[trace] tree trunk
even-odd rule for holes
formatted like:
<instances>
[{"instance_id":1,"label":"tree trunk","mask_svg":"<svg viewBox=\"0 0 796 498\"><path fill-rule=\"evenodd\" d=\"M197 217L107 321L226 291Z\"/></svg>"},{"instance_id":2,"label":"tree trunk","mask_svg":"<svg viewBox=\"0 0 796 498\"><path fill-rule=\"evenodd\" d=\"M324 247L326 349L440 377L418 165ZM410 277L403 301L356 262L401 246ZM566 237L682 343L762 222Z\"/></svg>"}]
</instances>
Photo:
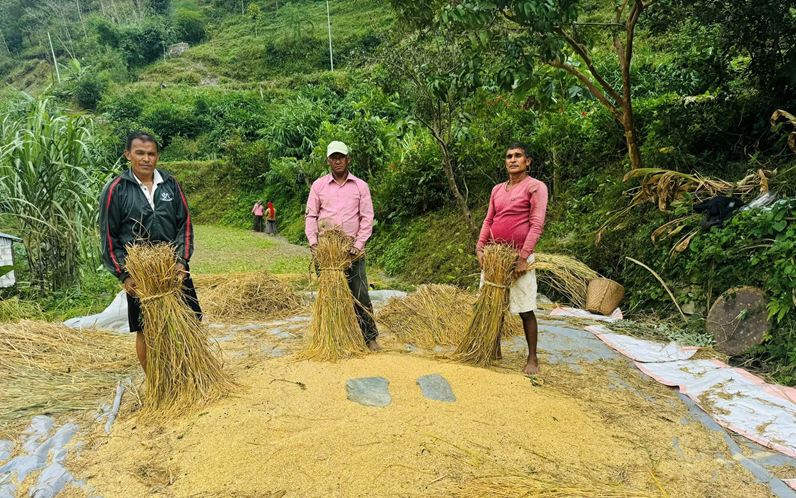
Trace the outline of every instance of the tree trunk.
<instances>
[{"instance_id":1,"label":"tree trunk","mask_svg":"<svg viewBox=\"0 0 796 498\"><path fill-rule=\"evenodd\" d=\"M553 174L552 197L555 198L559 194L560 188L560 177L561 177L558 157L557 150L555 146L551 144L552 154L553 170Z\"/></svg>"},{"instance_id":2,"label":"tree trunk","mask_svg":"<svg viewBox=\"0 0 796 498\"><path fill-rule=\"evenodd\" d=\"M641 168L642 162L638 142L638 138L636 134L634 120L632 105L629 94L625 97L626 102L623 108L623 116L622 123L625 130L626 139L631 165L631 169L636 169Z\"/></svg>"},{"instance_id":3,"label":"tree trunk","mask_svg":"<svg viewBox=\"0 0 796 498\"><path fill-rule=\"evenodd\" d=\"M443 168L448 182L449 188L454 197L462 215L466 222L469 229L472 234L477 236L478 232L477 228L474 223L466 201L460 192L455 181L455 178L451 161L447 148L444 144L440 143L439 144L443 157Z\"/></svg>"}]
</instances>

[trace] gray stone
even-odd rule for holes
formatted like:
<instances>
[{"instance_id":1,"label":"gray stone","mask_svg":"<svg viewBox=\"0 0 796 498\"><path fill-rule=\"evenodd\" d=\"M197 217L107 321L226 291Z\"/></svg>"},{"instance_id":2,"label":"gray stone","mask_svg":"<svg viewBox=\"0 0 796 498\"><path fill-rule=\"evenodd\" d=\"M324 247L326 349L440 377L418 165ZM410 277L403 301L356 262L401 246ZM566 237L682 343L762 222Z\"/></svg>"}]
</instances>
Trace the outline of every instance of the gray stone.
<instances>
[{"instance_id":1,"label":"gray stone","mask_svg":"<svg viewBox=\"0 0 796 498\"><path fill-rule=\"evenodd\" d=\"M429 399L445 402L455 402L456 398L452 391L451 386L445 378L438 374L429 374L421 377L417 379L417 384L420 385L423 396Z\"/></svg>"},{"instance_id":2,"label":"gray stone","mask_svg":"<svg viewBox=\"0 0 796 498\"><path fill-rule=\"evenodd\" d=\"M350 379L346 381L346 389L348 399L366 406L379 407L384 407L391 404L391 397L388 390L389 381L382 377L370 377L368 378Z\"/></svg>"},{"instance_id":3,"label":"gray stone","mask_svg":"<svg viewBox=\"0 0 796 498\"><path fill-rule=\"evenodd\" d=\"M178 57L182 55L189 47L188 43L182 42L170 46L168 52L168 57Z\"/></svg>"}]
</instances>

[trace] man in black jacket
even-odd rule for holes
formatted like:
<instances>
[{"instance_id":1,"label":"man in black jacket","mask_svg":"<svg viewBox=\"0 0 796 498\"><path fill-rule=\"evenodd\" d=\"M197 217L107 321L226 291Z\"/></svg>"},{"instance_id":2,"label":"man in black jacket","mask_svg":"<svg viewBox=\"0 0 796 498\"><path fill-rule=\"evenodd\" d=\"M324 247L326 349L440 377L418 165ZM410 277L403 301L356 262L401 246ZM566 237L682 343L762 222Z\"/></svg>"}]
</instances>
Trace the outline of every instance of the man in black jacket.
<instances>
[{"instance_id":1,"label":"man in black jacket","mask_svg":"<svg viewBox=\"0 0 796 498\"><path fill-rule=\"evenodd\" d=\"M182 272L184 283L184 300L201 320L202 316L188 266L193 250L193 228L186 199L176 179L171 175L156 168L159 155L158 145L153 136L144 132L135 132L128 137L124 156L130 161L131 167L106 185L100 197L99 227L102 241L102 259L106 268L123 283L128 298L128 317L130 330L137 332L136 343L137 355L142 366L146 372L146 347L141 320L140 300L136 297L135 285L125 267L128 245L143 242L164 242L174 245L178 269Z\"/></svg>"}]
</instances>

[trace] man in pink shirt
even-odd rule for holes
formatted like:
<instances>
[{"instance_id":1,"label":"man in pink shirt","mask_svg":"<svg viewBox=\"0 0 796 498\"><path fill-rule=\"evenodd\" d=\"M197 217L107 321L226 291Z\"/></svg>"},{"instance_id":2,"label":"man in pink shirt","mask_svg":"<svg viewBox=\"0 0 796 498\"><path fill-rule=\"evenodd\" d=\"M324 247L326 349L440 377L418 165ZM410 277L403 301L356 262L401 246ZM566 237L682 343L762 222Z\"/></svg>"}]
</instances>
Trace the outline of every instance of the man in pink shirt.
<instances>
[{"instance_id":1,"label":"man in pink shirt","mask_svg":"<svg viewBox=\"0 0 796 498\"><path fill-rule=\"evenodd\" d=\"M374 214L370 192L367 183L351 174L348 169L351 159L347 146L343 142L335 141L327 146L327 163L330 167L331 173L316 180L311 187L306 209L305 232L313 252L318 240L319 232L325 228L339 226L352 240L351 254L354 260L346 274L353 297L358 301L355 307L363 335L368 346L373 352L381 349L376 340L378 335L368 291L365 262L363 257L365 244L372 234Z\"/></svg>"},{"instance_id":2,"label":"man in pink shirt","mask_svg":"<svg viewBox=\"0 0 796 498\"><path fill-rule=\"evenodd\" d=\"M526 172L532 161L528 147L521 143L513 143L508 148L504 161L510 180L494 187L491 194L488 212L482 227L476 249L479 265L483 266L483 247L491 243L508 243L516 247L519 255L515 268L515 280L510 289L510 312L521 317L529 350L528 361L522 372L528 375L536 375L539 371L537 347L538 326L534 312L537 308L536 302L537 284L534 270L528 271L528 264L534 261L534 250L543 228L548 200L548 191L544 183L529 176Z\"/></svg>"}]
</instances>

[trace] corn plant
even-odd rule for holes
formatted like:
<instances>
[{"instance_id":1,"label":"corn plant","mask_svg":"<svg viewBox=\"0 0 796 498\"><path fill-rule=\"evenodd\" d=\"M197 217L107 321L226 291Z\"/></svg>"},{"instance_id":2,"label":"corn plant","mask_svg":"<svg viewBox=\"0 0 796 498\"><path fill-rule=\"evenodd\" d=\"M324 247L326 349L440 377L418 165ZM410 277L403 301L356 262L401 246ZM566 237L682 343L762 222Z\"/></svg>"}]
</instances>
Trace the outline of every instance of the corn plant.
<instances>
[{"instance_id":1,"label":"corn plant","mask_svg":"<svg viewBox=\"0 0 796 498\"><path fill-rule=\"evenodd\" d=\"M31 278L42 290L61 290L79 284L80 262L96 262L98 236L96 226L98 193L107 177L99 163L105 156L102 152L102 141L91 118L82 115L70 116L55 110L47 99L40 99L26 117L15 120L7 116L0 127L0 211L14 219L24 244Z\"/></svg>"}]
</instances>

